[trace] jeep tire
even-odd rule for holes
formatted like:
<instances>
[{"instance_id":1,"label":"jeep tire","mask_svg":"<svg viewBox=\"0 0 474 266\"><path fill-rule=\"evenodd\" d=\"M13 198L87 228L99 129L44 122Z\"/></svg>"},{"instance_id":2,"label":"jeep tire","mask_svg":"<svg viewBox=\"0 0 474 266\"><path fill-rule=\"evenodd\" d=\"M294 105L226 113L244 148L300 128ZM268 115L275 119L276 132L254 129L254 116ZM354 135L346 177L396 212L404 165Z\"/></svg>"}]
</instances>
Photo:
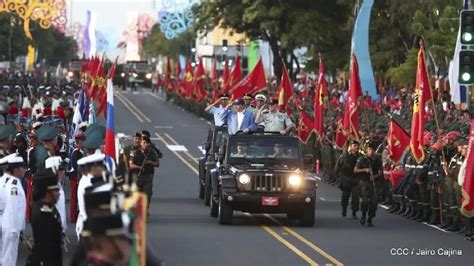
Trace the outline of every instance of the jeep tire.
<instances>
[{"instance_id":1,"label":"jeep tire","mask_svg":"<svg viewBox=\"0 0 474 266\"><path fill-rule=\"evenodd\" d=\"M216 199L216 198L212 196L210 200L210 216L213 217L218 217L218 199Z\"/></svg>"},{"instance_id":2,"label":"jeep tire","mask_svg":"<svg viewBox=\"0 0 474 266\"><path fill-rule=\"evenodd\" d=\"M224 225L231 225L233 221L233 210L230 204L227 203L223 198L221 194L222 193L219 193L218 202L218 220L219 224Z\"/></svg>"},{"instance_id":3,"label":"jeep tire","mask_svg":"<svg viewBox=\"0 0 474 266\"><path fill-rule=\"evenodd\" d=\"M209 173L206 173L205 176L204 193L204 202L205 206L209 206L210 205L210 201L212 192L211 178Z\"/></svg>"},{"instance_id":4,"label":"jeep tire","mask_svg":"<svg viewBox=\"0 0 474 266\"><path fill-rule=\"evenodd\" d=\"M299 214L300 225L306 227L311 227L314 225L315 217L315 199L313 196L311 199L311 203L306 203L301 207L300 216Z\"/></svg>"}]
</instances>

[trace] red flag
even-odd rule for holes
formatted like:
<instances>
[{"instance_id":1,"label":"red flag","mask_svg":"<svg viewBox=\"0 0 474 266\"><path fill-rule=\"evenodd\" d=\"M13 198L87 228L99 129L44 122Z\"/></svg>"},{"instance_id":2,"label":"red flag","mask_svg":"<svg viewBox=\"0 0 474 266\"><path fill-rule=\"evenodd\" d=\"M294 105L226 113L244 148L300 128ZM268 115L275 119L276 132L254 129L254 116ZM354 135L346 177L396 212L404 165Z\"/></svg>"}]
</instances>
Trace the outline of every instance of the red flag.
<instances>
[{"instance_id":1,"label":"red flag","mask_svg":"<svg viewBox=\"0 0 474 266\"><path fill-rule=\"evenodd\" d=\"M321 138L324 136L324 118L325 100L328 95L327 88L327 84L324 76L325 70L323 62L320 57L319 67L319 71L317 84L314 99L314 129L316 134Z\"/></svg>"},{"instance_id":2,"label":"red flag","mask_svg":"<svg viewBox=\"0 0 474 266\"><path fill-rule=\"evenodd\" d=\"M342 149L348 138L344 133L344 114L341 112L339 112L338 120L336 129L335 144L339 149Z\"/></svg>"},{"instance_id":3,"label":"red flag","mask_svg":"<svg viewBox=\"0 0 474 266\"><path fill-rule=\"evenodd\" d=\"M261 56L259 60L252 71L243 79L233 87L230 91L233 99L237 99L242 98L245 93L255 94L260 91L266 87L266 80L262 60Z\"/></svg>"},{"instance_id":4,"label":"red flag","mask_svg":"<svg viewBox=\"0 0 474 266\"><path fill-rule=\"evenodd\" d=\"M362 97L362 90L360 81L359 77L359 73L357 59L353 54L352 59L351 76L350 80L348 97L345 108L346 110L344 120L344 129L347 136L352 138L359 139L359 119L360 101L360 97Z\"/></svg>"},{"instance_id":5,"label":"red flag","mask_svg":"<svg viewBox=\"0 0 474 266\"><path fill-rule=\"evenodd\" d=\"M202 103L207 96L207 92L204 87L205 77L205 72L203 64L202 59L200 56L199 59L198 65L195 71L194 78L194 90L192 95L193 99L195 99L197 103Z\"/></svg>"},{"instance_id":6,"label":"red flag","mask_svg":"<svg viewBox=\"0 0 474 266\"><path fill-rule=\"evenodd\" d=\"M411 134L410 148L415 160L419 163L423 161L425 157L423 146L424 135L425 115L425 107L426 103L432 99L430 84L426 67L425 62L424 46L422 42L420 42L420 49L418 55L418 64L416 76L416 82L414 102L412 121Z\"/></svg>"},{"instance_id":7,"label":"red flag","mask_svg":"<svg viewBox=\"0 0 474 266\"><path fill-rule=\"evenodd\" d=\"M389 156L390 160L396 164L398 164L403 154L408 147L410 143L410 136L395 120L391 119L390 124L388 136L389 137L388 146Z\"/></svg>"},{"instance_id":8,"label":"red flag","mask_svg":"<svg viewBox=\"0 0 474 266\"><path fill-rule=\"evenodd\" d=\"M278 94L279 96L278 106L280 110L285 111L286 111L288 104L289 100L293 97L293 93L292 86L290 81L285 63L283 63L283 70Z\"/></svg>"},{"instance_id":9,"label":"red flag","mask_svg":"<svg viewBox=\"0 0 474 266\"><path fill-rule=\"evenodd\" d=\"M313 131L313 122L312 120L305 111L301 111L300 113L300 117L299 124L297 129L298 137L299 138L301 142L306 143L309 139L310 138Z\"/></svg>"},{"instance_id":10,"label":"red flag","mask_svg":"<svg viewBox=\"0 0 474 266\"><path fill-rule=\"evenodd\" d=\"M193 70L191 64L192 63L188 60L187 60L185 68L185 76L184 85L186 98L188 98L188 99L192 96L193 88Z\"/></svg>"},{"instance_id":11,"label":"red flag","mask_svg":"<svg viewBox=\"0 0 474 266\"><path fill-rule=\"evenodd\" d=\"M97 111L97 115L101 115L102 113L106 118L107 116L107 84L108 86L107 81L106 84L101 88L100 88L98 93L97 94L97 99L99 104L98 107ZM115 74L116 66L116 61L111 67L108 72L106 79L113 79L113 78Z\"/></svg>"},{"instance_id":12,"label":"red flag","mask_svg":"<svg viewBox=\"0 0 474 266\"><path fill-rule=\"evenodd\" d=\"M171 93L173 90L173 83L171 78L172 72L172 68L170 60L170 57L167 57L167 62L166 69L165 78L164 82L165 88L168 92L169 93ZM179 64L179 61L178 62Z\"/></svg>"},{"instance_id":13,"label":"red flag","mask_svg":"<svg viewBox=\"0 0 474 266\"><path fill-rule=\"evenodd\" d=\"M224 67L222 75L222 83L220 87L224 90L225 90L225 87L229 79L230 75L228 64L228 59L226 56L225 60Z\"/></svg>"},{"instance_id":14,"label":"red flag","mask_svg":"<svg viewBox=\"0 0 474 266\"><path fill-rule=\"evenodd\" d=\"M461 213L467 217L474 217L474 164L472 163L474 159L474 118L471 118L471 129L469 139L469 143L467 155L465 160L470 163L467 163L466 168L463 185L462 188Z\"/></svg>"},{"instance_id":15,"label":"red flag","mask_svg":"<svg viewBox=\"0 0 474 266\"><path fill-rule=\"evenodd\" d=\"M234 86L235 85L242 80L243 76L240 64L240 59L237 54L234 60L234 64L231 72L229 77L226 80L225 73L224 74L225 87L224 85L224 93L228 93Z\"/></svg>"},{"instance_id":16,"label":"red flag","mask_svg":"<svg viewBox=\"0 0 474 266\"><path fill-rule=\"evenodd\" d=\"M211 79L212 79L213 92L212 99L213 102L216 101L219 95L219 85L217 69L217 62L216 58L213 58L213 63Z\"/></svg>"}]
</instances>

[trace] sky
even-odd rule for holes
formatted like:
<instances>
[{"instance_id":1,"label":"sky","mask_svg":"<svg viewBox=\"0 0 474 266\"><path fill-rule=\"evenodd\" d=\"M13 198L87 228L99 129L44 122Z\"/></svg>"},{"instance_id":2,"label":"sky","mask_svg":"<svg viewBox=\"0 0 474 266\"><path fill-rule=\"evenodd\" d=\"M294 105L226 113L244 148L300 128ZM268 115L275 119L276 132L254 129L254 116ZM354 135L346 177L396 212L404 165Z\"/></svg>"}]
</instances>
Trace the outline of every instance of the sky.
<instances>
[{"instance_id":1,"label":"sky","mask_svg":"<svg viewBox=\"0 0 474 266\"><path fill-rule=\"evenodd\" d=\"M96 25L98 30L104 35L108 42L108 49L106 53L109 58L114 58L117 56L123 56L123 51L116 48L117 44L123 40L122 34L127 25L127 20L129 12L147 13L155 19L158 19L158 12L161 10L178 10L185 6L190 2L197 2L194 0L108 0L65 0L67 4L67 8L68 26L75 22L79 22L85 26L87 10L95 12L97 19Z\"/></svg>"}]
</instances>

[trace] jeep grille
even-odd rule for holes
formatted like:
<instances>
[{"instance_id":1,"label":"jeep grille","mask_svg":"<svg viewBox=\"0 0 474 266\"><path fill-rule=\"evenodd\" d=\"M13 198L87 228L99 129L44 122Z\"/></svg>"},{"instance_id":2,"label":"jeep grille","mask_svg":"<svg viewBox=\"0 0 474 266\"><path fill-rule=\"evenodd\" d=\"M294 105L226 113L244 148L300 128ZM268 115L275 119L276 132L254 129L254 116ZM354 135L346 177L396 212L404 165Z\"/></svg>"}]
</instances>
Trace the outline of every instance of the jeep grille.
<instances>
[{"instance_id":1,"label":"jeep grille","mask_svg":"<svg viewBox=\"0 0 474 266\"><path fill-rule=\"evenodd\" d=\"M254 192L282 192L286 190L287 188L286 180L283 175L265 175L259 174L261 175L252 175L251 178L251 190Z\"/></svg>"}]
</instances>

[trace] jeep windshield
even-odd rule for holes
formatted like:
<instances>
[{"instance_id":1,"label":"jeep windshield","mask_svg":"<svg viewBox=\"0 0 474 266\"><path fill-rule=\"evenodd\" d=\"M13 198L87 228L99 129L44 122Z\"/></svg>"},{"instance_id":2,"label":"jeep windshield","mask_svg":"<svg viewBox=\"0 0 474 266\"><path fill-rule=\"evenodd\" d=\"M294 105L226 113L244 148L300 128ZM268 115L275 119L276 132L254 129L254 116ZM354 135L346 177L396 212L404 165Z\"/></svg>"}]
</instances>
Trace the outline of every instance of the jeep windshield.
<instances>
[{"instance_id":1,"label":"jeep windshield","mask_svg":"<svg viewBox=\"0 0 474 266\"><path fill-rule=\"evenodd\" d=\"M292 137L272 136L244 136L240 137L233 137L229 139L227 150L228 163L236 165L245 164L254 164L291 165L300 164L302 160L301 156L300 147L297 139Z\"/></svg>"}]
</instances>

